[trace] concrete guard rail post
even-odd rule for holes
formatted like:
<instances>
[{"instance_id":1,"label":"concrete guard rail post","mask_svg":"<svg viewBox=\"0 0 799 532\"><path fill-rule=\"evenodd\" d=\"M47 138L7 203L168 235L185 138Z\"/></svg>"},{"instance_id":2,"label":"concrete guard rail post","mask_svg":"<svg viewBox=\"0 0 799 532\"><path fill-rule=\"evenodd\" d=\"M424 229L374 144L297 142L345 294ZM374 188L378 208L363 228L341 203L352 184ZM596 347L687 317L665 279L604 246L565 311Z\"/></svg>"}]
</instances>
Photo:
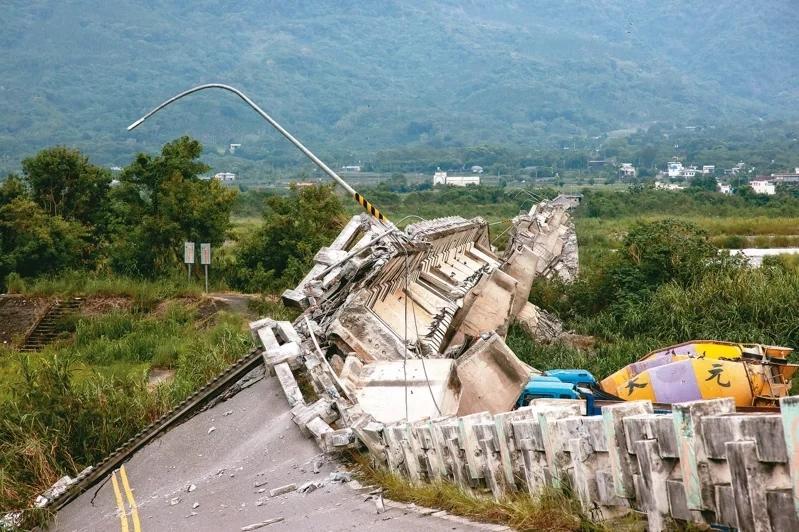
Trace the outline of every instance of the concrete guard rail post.
<instances>
[{"instance_id":1,"label":"concrete guard rail post","mask_svg":"<svg viewBox=\"0 0 799 532\"><path fill-rule=\"evenodd\" d=\"M635 510L646 514L650 531L666 530L667 518L705 524L720 524L746 531L799 531L799 397L783 398L781 414L737 414L731 398L676 404L672 414L653 414L650 401L638 401L603 407L603 416L583 416L579 400L535 400L529 407L493 416L481 414L411 423L402 422L384 425L381 435L384 450L376 455L390 470L417 483L445 478L469 490L484 488L499 499L509 491L527 491L534 497L545 487L570 483L585 511L597 520L608 519Z\"/></svg>"}]
</instances>

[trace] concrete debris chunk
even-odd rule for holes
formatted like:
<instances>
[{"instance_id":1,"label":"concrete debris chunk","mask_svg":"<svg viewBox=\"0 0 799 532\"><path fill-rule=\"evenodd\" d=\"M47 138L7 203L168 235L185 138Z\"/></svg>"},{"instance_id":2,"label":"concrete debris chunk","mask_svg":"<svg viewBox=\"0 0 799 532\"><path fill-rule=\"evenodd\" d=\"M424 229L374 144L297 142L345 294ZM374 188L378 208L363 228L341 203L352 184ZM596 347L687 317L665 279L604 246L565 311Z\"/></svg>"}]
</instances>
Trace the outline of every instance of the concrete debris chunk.
<instances>
[{"instance_id":1,"label":"concrete debris chunk","mask_svg":"<svg viewBox=\"0 0 799 532\"><path fill-rule=\"evenodd\" d=\"M279 517L273 518L261 522L255 523L241 527L241 532L248 532L276 523L283 521L285 517Z\"/></svg>"},{"instance_id":2,"label":"concrete debris chunk","mask_svg":"<svg viewBox=\"0 0 799 532\"><path fill-rule=\"evenodd\" d=\"M329 474L328 480L332 482L339 482L343 483L352 480L352 474L348 472L344 471L337 471Z\"/></svg>"},{"instance_id":3,"label":"concrete debris chunk","mask_svg":"<svg viewBox=\"0 0 799 532\"><path fill-rule=\"evenodd\" d=\"M325 481L307 481L297 488L298 492L306 494L312 492L321 487L325 485Z\"/></svg>"},{"instance_id":4,"label":"concrete debris chunk","mask_svg":"<svg viewBox=\"0 0 799 532\"><path fill-rule=\"evenodd\" d=\"M283 486L272 489L269 493L270 497L274 497L291 492L296 490L297 486L293 483L289 484Z\"/></svg>"},{"instance_id":5,"label":"concrete debris chunk","mask_svg":"<svg viewBox=\"0 0 799 532\"><path fill-rule=\"evenodd\" d=\"M375 503L377 514L381 514L385 512L386 509L382 493L375 495L373 497L374 504Z\"/></svg>"},{"instance_id":6,"label":"concrete debris chunk","mask_svg":"<svg viewBox=\"0 0 799 532\"><path fill-rule=\"evenodd\" d=\"M180 503L181 502L181 498L179 497L175 497L170 500L170 506L174 506Z\"/></svg>"},{"instance_id":7,"label":"concrete debris chunk","mask_svg":"<svg viewBox=\"0 0 799 532\"><path fill-rule=\"evenodd\" d=\"M197 489L196 485L192 483L192 484L189 485L186 490L188 492L192 492L196 490Z\"/></svg>"}]
</instances>

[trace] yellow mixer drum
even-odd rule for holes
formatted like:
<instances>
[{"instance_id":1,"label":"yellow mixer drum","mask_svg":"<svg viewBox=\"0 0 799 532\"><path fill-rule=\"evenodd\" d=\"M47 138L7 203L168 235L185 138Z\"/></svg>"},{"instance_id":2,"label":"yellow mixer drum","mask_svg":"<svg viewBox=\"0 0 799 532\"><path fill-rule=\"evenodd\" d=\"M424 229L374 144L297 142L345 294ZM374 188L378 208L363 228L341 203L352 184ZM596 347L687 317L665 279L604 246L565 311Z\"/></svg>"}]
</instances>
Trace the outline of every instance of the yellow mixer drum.
<instances>
[{"instance_id":1,"label":"yellow mixer drum","mask_svg":"<svg viewBox=\"0 0 799 532\"><path fill-rule=\"evenodd\" d=\"M619 382L615 389L605 389L607 378L602 384L604 390L626 400L648 400L661 403L676 403L704 399L712 399L722 397L731 397L739 407L753 404L753 395L744 363L706 358L675 357L673 361L643 370L625 381Z\"/></svg>"}]
</instances>

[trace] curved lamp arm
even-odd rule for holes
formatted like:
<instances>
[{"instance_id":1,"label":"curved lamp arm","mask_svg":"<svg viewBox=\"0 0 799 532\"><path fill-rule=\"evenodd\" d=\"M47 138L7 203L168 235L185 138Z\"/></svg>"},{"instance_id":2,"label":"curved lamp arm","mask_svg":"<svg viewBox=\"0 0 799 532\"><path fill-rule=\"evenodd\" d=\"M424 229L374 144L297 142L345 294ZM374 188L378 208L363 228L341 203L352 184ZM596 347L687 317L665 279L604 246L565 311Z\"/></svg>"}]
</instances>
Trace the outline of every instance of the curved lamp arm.
<instances>
[{"instance_id":1,"label":"curved lamp arm","mask_svg":"<svg viewBox=\"0 0 799 532\"><path fill-rule=\"evenodd\" d=\"M126 130L131 131L140 125L147 119L165 107L182 98L196 92L207 89L217 88L231 92L239 97L296 147L307 157L330 177L341 186L370 214L381 222L389 223L388 219L373 205L369 202L298 140L278 123L246 95L234 87L228 85L216 83L210 83L197 86L176 95L162 103L128 126Z\"/></svg>"}]
</instances>

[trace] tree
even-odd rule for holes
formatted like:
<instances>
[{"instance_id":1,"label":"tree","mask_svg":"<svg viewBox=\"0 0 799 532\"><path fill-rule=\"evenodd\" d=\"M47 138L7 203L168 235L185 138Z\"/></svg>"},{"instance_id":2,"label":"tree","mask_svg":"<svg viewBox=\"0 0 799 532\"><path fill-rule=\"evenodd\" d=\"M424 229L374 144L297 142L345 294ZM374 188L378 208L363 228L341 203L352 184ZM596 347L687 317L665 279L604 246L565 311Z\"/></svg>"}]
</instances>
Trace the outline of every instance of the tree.
<instances>
[{"instance_id":1,"label":"tree","mask_svg":"<svg viewBox=\"0 0 799 532\"><path fill-rule=\"evenodd\" d=\"M333 184L307 187L293 187L290 196L272 196L267 199L262 226L241 244L237 253L238 263L229 276L230 282L239 289L253 292L278 289L296 284L312 264L314 256L321 247L328 245L342 229L346 221L343 207L334 192Z\"/></svg>"},{"instance_id":2,"label":"tree","mask_svg":"<svg viewBox=\"0 0 799 532\"><path fill-rule=\"evenodd\" d=\"M704 190L713 192L717 190L717 183L715 178L711 175L703 175L695 177L691 180L690 187L696 189Z\"/></svg>"},{"instance_id":3,"label":"tree","mask_svg":"<svg viewBox=\"0 0 799 532\"><path fill-rule=\"evenodd\" d=\"M408 191L408 184L406 176L402 173L393 173L390 177L387 183L388 189L392 192L404 193Z\"/></svg>"},{"instance_id":4,"label":"tree","mask_svg":"<svg viewBox=\"0 0 799 532\"><path fill-rule=\"evenodd\" d=\"M66 268L81 267L86 249L87 230L80 223L65 220L59 216L50 216L31 200L23 196L19 196L0 206L0 284L4 284L4 280L9 273L16 272L23 276L32 276L61 271Z\"/></svg>"},{"instance_id":5,"label":"tree","mask_svg":"<svg viewBox=\"0 0 799 532\"><path fill-rule=\"evenodd\" d=\"M206 242L216 245L221 244L230 225L229 216L237 192L226 188L217 180L200 180L199 175L209 169L198 160L203 149L198 141L184 136L165 145L158 156L140 154L122 173L120 186L114 192L114 230L116 237L112 245L112 263L118 271L152 276L165 273L178 266L182 261L179 255L184 241Z\"/></svg>"},{"instance_id":6,"label":"tree","mask_svg":"<svg viewBox=\"0 0 799 532\"><path fill-rule=\"evenodd\" d=\"M23 176L30 188L32 199L50 216L60 216L66 220L74 220L90 226L95 226L102 222L106 213L107 199L111 176L108 170L94 165L78 150L60 146L40 150L35 156L22 160Z\"/></svg>"},{"instance_id":7,"label":"tree","mask_svg":"<svg viewBox=\"0 0 799 532\"><path fill-rule=\"evenodd\" d=\"M6 205L16 198L21 197L28 197L28 191L23 181L16 174L9 174L0 186L0 206Z\"/></svg>"},{"instance_id":8,"label":"tree","mask_svg":"<svg viewBox=\"0 0 799 532\"><path fill-rule=\"evenodd\" d=\"M674 219L667 219L634 225L624 240L622 248L608 263L598 293L598 298L611 307L621 308L633 302L645 300L661 285L672 282L685 287L713 272L719 273L726 268L738 266L739 262L728 255L720 255L703 230L690 223Z\"/></svg>"}]
</instances>

